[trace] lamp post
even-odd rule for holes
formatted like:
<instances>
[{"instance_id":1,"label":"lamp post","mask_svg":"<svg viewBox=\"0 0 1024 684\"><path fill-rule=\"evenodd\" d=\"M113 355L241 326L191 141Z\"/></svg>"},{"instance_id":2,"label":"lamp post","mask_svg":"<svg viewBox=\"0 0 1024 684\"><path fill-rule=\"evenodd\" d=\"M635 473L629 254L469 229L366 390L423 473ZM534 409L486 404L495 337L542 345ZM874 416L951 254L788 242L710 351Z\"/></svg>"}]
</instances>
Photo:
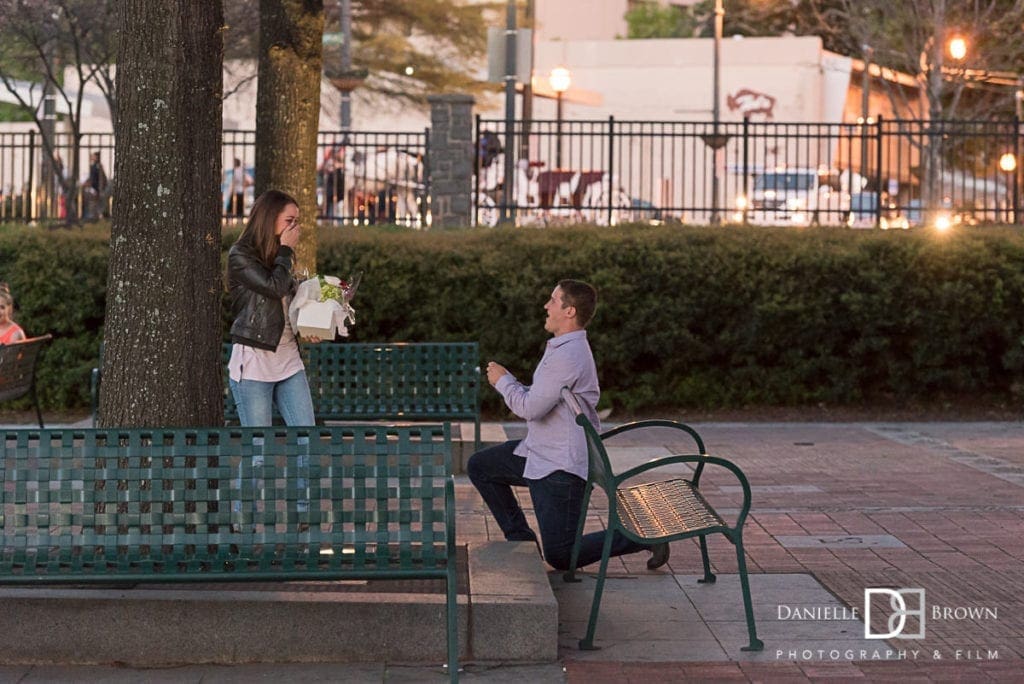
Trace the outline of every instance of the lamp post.
<instances>
[{"instance_id":1,"label":"lamp post","mask_svg":"<svg viewBox=\"0 0 1024 684\"><path fill-rule=\"evenodd\" d=\"M867 126L870 121L869 109L870 105L870 67L873 57L873 49L870 45L862 44L862 51L864 66L862 77L862 93L860 130L861 134L861 150L860 173L864 178L868 178L868 171Z\"/></svg>"},{"instance_id":2,"label":"lamp post","mask_svg":"<svg viewBox=\"0 0 1024 684\"><path fill-rule=\"evenodd\" d=\"M342 35L341 56L341 69L343 74L347 73L352 70L351 53L351 5L350 0L340 0L340 28ZM349 131L351 127L351 89L341 89L340 113L340 126L343 131Z\"/></svg>"},{"instance_id":3,"label":"lamp post","mask_svg":"<svg viewBox=\"0 0 1024 684\"><path fill-rule=\"evenodd\" d=\"M1018 219L1018 204L1017 169L1018 165L1017 160L1017 155L1012 152L1007 152L1002 154L998 162L998 166L1001 171L1006 174L1007 186L1008 195L1010 199L1008 209L1008 218L1011 223L1016 224Z\"/></svg>"},{"instance_id":4,"label":"lamp post","mask_svg":"<svg viewBox=\"0 0 1024 684\"><path fill-rule=\"evenodd\" d=\"M339 0L340 34L325 34L325 44L330 37L332 43L340 44L340 58L339 69L336 75L330 78L331 83L340 91L340 107L339 111L340 129L347 133L351 128L351 92L365 80L369 72L366 68L353 69L351 47L352 40L351 17L351 0Z\"/></svg>"},{"instance_id":5,"label":"lamp post","mask_svg":"<svg viewBox=\"0 0 1024 684\"><path fill-rule=\"evenodd\" d=\"M506 7L505 53L505 122L504 177L500 221L503 223L515 221L516 210L514 188L514 167L515 163L514 148L515 99L517 76L516 72L517 10L515 0L508 0Z\"/></svg>"},{"instance_id":6,"label":"lamp post","mask_svg":"<svg viewBox=\"0 0 1024 684\"><path fill-rule=\"evenodd\" d=\"M569 88L571 84L571 73L566 67L557 67L551 70L549 77L549 83L552 89L556 94L556 168L561 169L562 165L562 131L563 109L563 95Z\"/></svg>"},{"instance_id":7,"label":"lamp post","mask_svg":"<svg viewBox=\"0 0 1024 684\"><path fill-rule=\"evenodd\" d=\"M712 109L713 129L712 133L714 142L713 147L712 204L711 224L716 225L720 224L719 205L719 154L720 94L720 56L724 13L723 0L715 0L714 17L713 62L713 94Z\"/></svg>"}]
</instances>

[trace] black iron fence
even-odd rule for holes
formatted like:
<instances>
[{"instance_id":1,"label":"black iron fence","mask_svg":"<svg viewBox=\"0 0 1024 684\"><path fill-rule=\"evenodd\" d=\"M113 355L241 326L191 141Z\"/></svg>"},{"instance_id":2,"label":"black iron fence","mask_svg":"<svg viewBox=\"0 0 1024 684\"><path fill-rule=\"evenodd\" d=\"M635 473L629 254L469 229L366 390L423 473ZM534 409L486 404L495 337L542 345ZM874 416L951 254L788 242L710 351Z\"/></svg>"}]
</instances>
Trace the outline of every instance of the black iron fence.
<instances>
[{"instance_id":1,"label":"black iron fence","mask_svg":"<svg viewBox=\"0 0 1024 684\"><path fill-rule=\"evenodd\" d=\"M1021 171L1017 164L1022 144L1020 121L872 121L850 124L751 122L672 122L618 121L612 117L597 121L514 121L510 137L504 120L477 119L477 187L475 213L478 224L493 225L503 218L522 224L585 221L607 224L643 220L694 223L734 223L906 227L930 220L943 221L1021 223ZM511 138L513 172L507 193L505 143Z\"/></svg>"},{"instance_id":2,"label":"black iron fence","mask_svg":"<svg viewBox=\"0 0 1024 684\"><path fill-rule=\"evenodd\" d=\"M429 223L429 168L427 155L429 130L415 132L319 132L318 137L318 158L317 191L319 220L325 223L363 225L386 223L422 227ZM255 177L255 131L226 130L223 138L225 174L222 189L226 217L231 218L247 215L254 198L251 182ZM240 209L233 200L240 191L243 197ZM241 169L236 176L235 168Z\"/></svg>"},{"instance_id":3,"label":"black iron fence","mask_svg":"<svg viewBox=\"0 0 1024 684\"><path fill-rule=\"evenodd\" d=\"M899 120L844 124L758 122L694 122L517 120L508 132L504 121L477 118L474 211L477 224L495 225L504 217L521 225L584 221L606 224L634 221L907 227L927 222L981 222L1022 223L1021 128L1019 120L938 122ZM320 221L339 224L397 223L419 227L430 224L428 130L413 132L321 132L318 136L317 190ZM45 152L38 132L18 133L0 133L0 220L32 220L109 214L112 183L95 192L89 182L90 156L95 152L107 175L112 176L115 153L113 135L54 136L57 164ZM253 202L255 132L230 130L224 132L222 193L225 220L242 220ZM511 173L505 176L506 142L511 142Z\"/></svg>"},{"instance_id":4,"label":"black iron fence","mask_svg":"<svg viewBox=\"0 0 1024 684\"><path fill-rule=\"evenodd\" d=\"M338 224L396 223L418 227L429 222L429 177L427 159L428 131L412 132L319 132L318 137L317 195L320 220ZM114 177L114 135L107 133L82 134L76 146L71 134L54 135L56 159L45 152L42 136L34 130L18 133L0 133L0 220L61 220L69 216L89 218L109 215ZM238 221L247 216L254 200L255 131L224 130L223 140L223 177L220 189L225 220ZM109 182L97 190L88 182L92 154L97 155ZM69 162L78 157L77 171Z\"/></svg>"},{"instance_id":5,"label":"black iron fence","mask_svg":"<svg viewBox=\"0 0 1024 684\"><path fill-rule=\"evenodd\" d=\"M83 217L109 215L112 186L109 182L109 175L113 165L113 135L102 133L81 133L76 140L72 134L58 133L53 136L53 155L48 154L44 148L43 137L37 131L29 130L22 132L0 132L0 221L11 220L63 219L68 216ZM90 170L93 160L97 160L104 173L90 184Z\"/></svg>"}]
</instances>

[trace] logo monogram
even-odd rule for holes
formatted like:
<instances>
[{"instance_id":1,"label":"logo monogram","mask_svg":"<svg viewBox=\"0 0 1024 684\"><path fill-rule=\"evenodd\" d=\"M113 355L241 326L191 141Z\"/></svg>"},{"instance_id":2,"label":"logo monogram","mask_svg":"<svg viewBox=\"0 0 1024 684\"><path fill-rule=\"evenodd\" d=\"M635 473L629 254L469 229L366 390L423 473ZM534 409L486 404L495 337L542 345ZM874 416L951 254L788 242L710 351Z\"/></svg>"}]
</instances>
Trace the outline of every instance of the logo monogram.
<instances>
[{"instance_id":1,"label":"logo monogram","mask_svg":"<svg viewBox=\"0 0 1024 684\"><path fill-rule=\"evenodd\" d=\"M865 608L864 613L865 639L887 639L891 638L914 639L925 639L925 590L921 588L903 588L899 589L877 588L866 588L864 595ZM874 633L871 628L872 600L874 596L888 596L891 611L887 620L887 627L889 631L885 633ZM916 617L919 623L917 631L912 633L903 633L908 617ZM917 607L908 607L908 598L911 605Z\"/></svg>"}]
</instances>

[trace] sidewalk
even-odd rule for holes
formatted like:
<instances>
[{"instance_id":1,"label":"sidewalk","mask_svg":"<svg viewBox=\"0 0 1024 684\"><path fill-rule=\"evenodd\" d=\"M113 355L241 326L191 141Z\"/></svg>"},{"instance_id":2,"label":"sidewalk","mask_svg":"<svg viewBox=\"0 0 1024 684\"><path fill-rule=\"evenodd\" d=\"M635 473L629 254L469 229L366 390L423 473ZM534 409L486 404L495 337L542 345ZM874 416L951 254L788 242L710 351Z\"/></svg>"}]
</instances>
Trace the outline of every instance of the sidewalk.
<instances>
[{"instance_id":1,"label":"sidewalk","mask_svg":"<svg viewBox=\"0 0 1024 684\"><path fill-rule=\"evenodd\" d=\"M753 508L744 533L758 632L766 644L763 653L742 653L743 616L733 547L720 537L707 540L718 583L699 586L700 556L694 540L674 544L668 566L648 572L645 553L613 559L596 633L597 651L580 652L575 645L585 630L594 579L567 585L552 571L551 585L559 604L559 663L544 665L488 667L468 663L463 680L496 682L759 681L811 681L823 679L1008 681L1018 679L1024 653L1024 448L1024 425L1003 423L695 423L711 454L730 458L745 471L753 487ZM441 668L319 664L297 665L196 666L150 670L119 668L0 667L0 682L89 681L444 681ZM864 639L864 590L871 587L923 589L926 597L924 639ZM461 475L457 487L459 539L469 545L501 537L471 485ZM618 469L655 456L692 450L692 446L666 443L664 433L654 432L637 441L614 443L610 451ZM723 515L737 508L742 494L729 478L708 469L701 487ZM874 633L886 631L884 615L871 621ZM509 436L519 436L521 425L504 425ZM905 633L919 625L911 616ZM599 512L591 518L595 527L602 523Z\"/></svg>"}]
</instances>

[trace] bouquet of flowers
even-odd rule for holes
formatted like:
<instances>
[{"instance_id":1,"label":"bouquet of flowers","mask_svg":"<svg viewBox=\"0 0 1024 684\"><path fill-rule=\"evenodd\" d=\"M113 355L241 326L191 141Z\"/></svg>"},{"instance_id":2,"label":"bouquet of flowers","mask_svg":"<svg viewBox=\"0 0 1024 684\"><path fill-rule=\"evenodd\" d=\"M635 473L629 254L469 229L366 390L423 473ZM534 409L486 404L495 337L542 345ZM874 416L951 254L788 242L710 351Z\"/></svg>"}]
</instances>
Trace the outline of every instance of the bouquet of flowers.
<instances>
[{"instance_id":1,"label":"bouquet of flowers","mask_svg":"<svg viewBox=\"0 0 1024 684\"><path fill-rule=\"evenodd\" d=\"M360 281L360 275L358 274L347 281L333 276L323 276L313 275L300 284L289 308L289 314L293 328L303 337L316 337L327 340L333 340L337 334L343 337L348 337L348 326L355 324L355 313L350 304Z\"/></svg>"}]
</instances>

